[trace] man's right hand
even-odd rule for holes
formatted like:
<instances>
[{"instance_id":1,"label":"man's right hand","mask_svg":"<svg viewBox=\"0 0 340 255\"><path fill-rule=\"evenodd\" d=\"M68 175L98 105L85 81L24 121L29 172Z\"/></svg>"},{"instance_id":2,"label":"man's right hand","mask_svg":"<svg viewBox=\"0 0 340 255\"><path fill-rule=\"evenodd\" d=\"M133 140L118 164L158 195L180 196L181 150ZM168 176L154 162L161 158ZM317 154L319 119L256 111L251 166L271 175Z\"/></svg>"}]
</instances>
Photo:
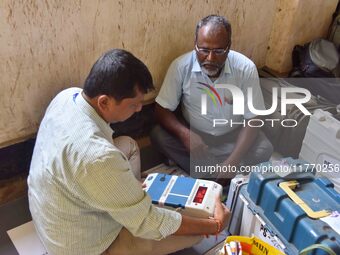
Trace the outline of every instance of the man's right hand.
<instances>
[{"instance_id":1,"label":"man's right hand","mask_svg":"<svg viewBox=\"0 0 340 255\"><path fill-rule=\"evenodd\" d=\"M216 196L215 210L214 213L214 219L219 220L221 223L221 230L223 230L227 225L230 219L231 214L229 210L221 201L221 196L219 195L220 196Z\"/></svg>"},{"instance_id":2,"label":"man's right hand","mask_svg":"<svg viewBox=\"0 0 340 255\"><path fill-rule=\"evenodd\" d=\"M213 218L199 218L182 215L182 220L181 225L178 230L173 234L177 235L215 235L219 231L223 231L227 225L229 221L231 215L229 210L220 200L220 196L216 197L215 209ZM221 224L220 227L216 220Z\"/></svg>"}]
</instances>

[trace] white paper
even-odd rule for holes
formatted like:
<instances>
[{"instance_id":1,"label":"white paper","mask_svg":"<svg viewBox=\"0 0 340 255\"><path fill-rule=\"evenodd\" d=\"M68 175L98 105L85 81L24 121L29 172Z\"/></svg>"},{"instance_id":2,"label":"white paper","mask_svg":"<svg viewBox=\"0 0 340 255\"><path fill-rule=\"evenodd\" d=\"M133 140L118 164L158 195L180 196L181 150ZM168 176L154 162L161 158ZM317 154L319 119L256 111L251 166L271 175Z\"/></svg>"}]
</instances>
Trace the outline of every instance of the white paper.
<instances>
[{"instance_id":1,"label":"white paper","mask_svg":"<svg viewBox=\"0 0 340 255\"><path fill-rule=\"evenodd\" d=\"M29 222L12 229L7 231L7 233L9 236L19 254L20 255L47 255L48 253L39 239L36 232L32 221Z\"/></svg>"},{"instance_id":2,"label":"white paper","mask_svg":"<svg viewBox=\"0 0 340 255\"><path fill-rule=\"evenodd\" d=\"M335 231L339 234L340 234L340 212L336 211L333 211L332 214L326 217L319 219L325 222Z\"/></svg>"}]
</instances>

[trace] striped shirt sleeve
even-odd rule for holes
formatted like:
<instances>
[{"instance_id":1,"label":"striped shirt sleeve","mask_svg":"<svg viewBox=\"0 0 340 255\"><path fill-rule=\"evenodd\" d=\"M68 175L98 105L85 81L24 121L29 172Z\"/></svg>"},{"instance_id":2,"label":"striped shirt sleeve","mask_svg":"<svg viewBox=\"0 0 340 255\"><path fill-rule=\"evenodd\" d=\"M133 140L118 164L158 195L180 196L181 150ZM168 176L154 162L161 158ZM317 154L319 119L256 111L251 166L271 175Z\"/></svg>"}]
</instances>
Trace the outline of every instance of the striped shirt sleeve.
<instances>
[{"instance_id":1,"label":"striped shirt sleeve","mask_svg":"<svg viewBox=\"0 0 340 255\"><path fill-rule=\"evenodd\" d=\"M181 224L181 215L177 212L153 206L150 198L143 190L140 182L134 176L132 172L129 168L129 165L122 155L117 151L112 151L104 156L86 165L76 178L77 193L84 201L93 207L109 214L117 222L127 229L135 236L150 239L158 240L166 237L176 232Z\"/></svg>"}]
</instances>

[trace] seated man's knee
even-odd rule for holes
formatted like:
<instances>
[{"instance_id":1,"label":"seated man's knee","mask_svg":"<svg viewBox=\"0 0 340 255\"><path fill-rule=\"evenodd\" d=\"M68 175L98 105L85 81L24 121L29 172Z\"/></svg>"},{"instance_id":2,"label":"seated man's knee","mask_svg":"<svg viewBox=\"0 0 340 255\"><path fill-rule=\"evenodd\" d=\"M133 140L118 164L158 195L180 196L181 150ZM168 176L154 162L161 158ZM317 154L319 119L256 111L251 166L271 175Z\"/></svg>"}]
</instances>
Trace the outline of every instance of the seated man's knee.
<instances>
[{"instance_id":1,"label":"seated man's knee","mask_svg":"<svg viewBox=\"0 0 340 255\"><path fill-rule=\"evenodd\" d=\"M155 125L157 126L153 127L151 131L149 137L150 135L150 139L152 143L157 142L159 140L159 136L160 130L159 132L160 127L159 125Z\"/></svg>"},{"instance_id":2,"label":"seated man's knee","mask_svg":"<svg viewBox=\"0 0 340 255\"><path fill-rule=\"evenodd\" d=\"M270 141L266 138L261 145L261 147L257 148L257 149L254 154L255 154L256 160L257 158L256 163L260 163L264 162L269 161L270 158L273 152L273 147Z\"/></svg>"},{"instance_id":3,"label":"seated man's knee","mask_svg":"<svg viewBox=\"0 0 340 255\"><path fill-rule=\"evenodd\" d=\"M158 147L163 147L165 143L166 145L166 140L167 132L159 125L157 125L151 130L150 135L150 139L152 143Z\"/></svg>"},{"instance_id":4,"label":"seated man's knee","mask_svg":"<svg viewBox=\"0 0 340 255\"><path fill-rule=\"evenodd\" d=\"M123 152L128 158L132 155L136 154L137 152L139 155L139 147L136 141L132 138L128 136L120 136L118 137L113 139L115 146Z\"/></svg>"},{"instance_id":5,"label":"seated man's knee","mask_svg":"<svg viewBox=\"0 0 340 255\"><path fill-rule=\"evenodd\" d=\"M138 153L139 155L140 151L139 146L137 142L137 141L130 137L128 137L126 138L130 146L130 149L132 150L130 150L133 154Z\"/></svg>"},{"instance_id":6,"label":"seated man's knee","mask_svg":"<svg viewBox=\"0 0 340 255\"><path fill-rule=\"evenodd\" d=\"M248 152L245 160L244 160L247 165L255 165L264 162L269 161L270 158L273 152L273 147L270 141L264 136L264 139L258 145L254 147Z\"/></svg>"}]
</instances>

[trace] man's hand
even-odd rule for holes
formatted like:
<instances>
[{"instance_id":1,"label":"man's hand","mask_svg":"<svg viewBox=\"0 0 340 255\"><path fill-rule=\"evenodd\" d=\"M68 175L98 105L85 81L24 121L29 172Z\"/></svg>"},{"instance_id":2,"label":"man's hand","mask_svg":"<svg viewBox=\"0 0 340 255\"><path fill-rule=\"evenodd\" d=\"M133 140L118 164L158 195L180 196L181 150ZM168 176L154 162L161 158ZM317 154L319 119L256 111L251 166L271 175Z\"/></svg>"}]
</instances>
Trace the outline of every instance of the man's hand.
<instances>
[{"instance_id":1,"label":"man's hand","mask_svg":"<svg viewBox=\"0 0 340 255\"><path fill-rule=\"evenodd\" d=\"M221 177L217 177L215 181L215 182L219 183L222 187L224 187L230 184L230 179L228 178Z\"/></svg>"},{"instance_id":2,"label":"man's hand","mask_svg":"<svg viewBox=\"0 0 340 255\"><path fill-rule=\"evenodd\" d=\"M220 196L216 196L215 201L216 199L214 215L214 219L219 220L221 223L221 230L223 230L227 225L229 221L231 215L229 210L221 201L221 196L219 195Z\"/></svg>"},{"instance_id":3,"label":"man's hand","mask_svg":"<svg viewBox=\"0 0 340 255\"><path fill-rule=\"evenodd\" d=\"M234 178L237 173L232 171L230 172L226 172L220 173L215 181L220 184L224 187L229 184L230 184L231 179ZM230 168L230 169L233 167L238 167L240 160L238 159L232 158L234 157L229 156L226 161L225 161L221 164Z\"/></svg>"},{"instance_id":4,"label":"man's hand","mask_svg":"<svg viewBox=\"0 0 340 255\"><path fill-rule=\"evenodd\" d=\"M201 137L194 132L189 129L187 129L185 133L180 137L181 141L187 150L188 152L192 152L205 151L203 150L207 148L207 145L202 141Z\"/></svg>"},{"instance_id":5,"label":"man's hand","mask_svg":"<svg viewBox=\"0 0 340 255\"><path fill-rule=\"evenodd\" d=\"M223 163L223 165L232 167L233 166L239 166L241 160L248 151L249 149L253 144L258 134L259 130L259 128L252 127L248 126L241 128L239 135L238 133L238 135L234 149L230 155L228 157ZM236 174L235 172L225 172L219 174L216 181L223 186L224 186L229 183L230 183L230 179L234 178Z\"/></svg>"},{"instance_id":6,"label":"man's hand","mask_svg":"<svg viewBox=\"0 0 340 255\"><path fill-rule=\"evenodd\" d=\"M228 223L230 218L230 212L220 200L220 196L218 196L214 199L216 199L215 209L213 218L206 219L182 215L182 222L180 227L175 233L175 235L209 235L214 234L212 235L218 234L217 232L224 230ZM217 221L221 224L220 226L215 222Z\"/></svg>"}]
</instances>

